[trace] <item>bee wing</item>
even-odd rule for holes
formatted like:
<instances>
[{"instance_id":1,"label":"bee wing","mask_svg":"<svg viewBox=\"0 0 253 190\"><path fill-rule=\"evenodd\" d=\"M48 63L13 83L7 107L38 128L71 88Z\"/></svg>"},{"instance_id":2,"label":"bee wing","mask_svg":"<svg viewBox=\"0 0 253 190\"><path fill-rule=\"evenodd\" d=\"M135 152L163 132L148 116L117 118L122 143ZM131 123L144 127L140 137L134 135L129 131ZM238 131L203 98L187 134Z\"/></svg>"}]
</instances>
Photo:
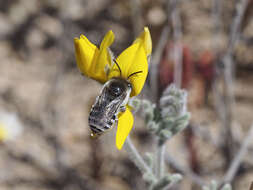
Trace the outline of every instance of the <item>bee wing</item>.
<instances>
[{"instance_id":1,"label":"bee wing","mask_svg":"<svg viewBox=\"0 0 253 190\"><path fill-rule=\"evenodd\" d=\"M101 114L103 115L103 118L105 118L109 120L114 116L112 115L117 115L118 111L119 108L122 103L123 102L122 97L118 97L112 100L111 99L110 95L108 94L106 89L103 89L100 95L98 96L94 105L101 110Z\"/></svg>"},{"instance_id":2,"label":"bee wing","mask_svg":"<svg viewBox=\"0 0 253 190\"><path fill-rule=\"evenodd\" d=\"M117 115L118 113L119 108L122 103L123 100L119 99L121 98L117 98L115 99L109 103L106 107L107 112L106 113L107 117L111 118L114 116L112 115Z\"/></svg>"},{"instance_id":3,"label":"bee wing","mask_svg":"<svg viewBox=\"0 0 253 190\"><path fill-rule=\"evenodd\" d=\"M96 101L95 105L96 104L101 107L104 108L105 108L108 102L108 99L106 94L104 90L103 90L97 98Z\"/></svg>"}]
</instances>

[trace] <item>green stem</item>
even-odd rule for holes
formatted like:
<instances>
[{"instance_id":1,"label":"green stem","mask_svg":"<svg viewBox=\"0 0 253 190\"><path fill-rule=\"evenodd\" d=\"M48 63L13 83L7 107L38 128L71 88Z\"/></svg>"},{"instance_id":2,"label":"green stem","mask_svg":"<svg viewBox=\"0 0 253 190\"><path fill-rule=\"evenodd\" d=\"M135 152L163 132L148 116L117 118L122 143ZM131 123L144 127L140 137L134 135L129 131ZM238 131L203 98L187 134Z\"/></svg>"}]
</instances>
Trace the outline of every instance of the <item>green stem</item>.
<instances>
[{"instance_id":1,"label":"green stem","mask_svg":"<svg viewBox=\"0 0 253 190\"><path fill-rule=\"evenodd\" d=\"M149 166L147 165L131 141L130 137L126 137L128 138L126 139L124 147L127 152L128 153L130 158L140 170L144 173L149 173L154 179L156 178L153 173Z\"/></svg>"},{"instance_id":2,"label":"green stem","mask_svg":"<svg viewBox=\"0 0 253 190\"><path fill-rule=\"evenodd\" d=\"M163 177L164 173L164 169L165 165L164 162L165 164L164 158L165 160L164 154L165 156L164 152L165 154L165 147L164 142L163 144L159 144L158 147L156 157L156 176L159 180L160 179Z\"/></svg>"}]
</instances>

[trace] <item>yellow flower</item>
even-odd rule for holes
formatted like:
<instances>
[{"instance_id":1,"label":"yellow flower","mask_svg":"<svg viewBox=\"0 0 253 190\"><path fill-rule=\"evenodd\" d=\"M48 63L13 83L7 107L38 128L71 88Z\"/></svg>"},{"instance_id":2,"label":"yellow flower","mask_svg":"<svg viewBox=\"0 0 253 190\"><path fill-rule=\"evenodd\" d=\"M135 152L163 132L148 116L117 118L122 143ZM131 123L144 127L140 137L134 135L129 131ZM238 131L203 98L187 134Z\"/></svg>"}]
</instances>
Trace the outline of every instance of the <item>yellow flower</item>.
<instances>
[{"instance_id":1,"label":"yellow flower","mask_svg":"<svg viewBox=\"0 0 253 190\"><path fill-rule=\"evenodd\" d=\"M0 123L0 141L2 141L6 139L8 135L7 136L7 131L5 126L4 125Z\"/></svg>"},{"instance_id":2,"label":"yellow flower","mask_svg":"<svg viewBox=\"0 0 253 190\"><path fill-rule=\"evenodd\" d=\"M0 142L5 142L13 140L22 133L23 129L23 127L16 114L2 111L0 109Z\"/></svg>"},{"instance_id":3,"label":"yellow flower","mask_svg":"<svg viewBox=\"0 0 253 190\"><path fill-rule=\"evenodd\" d=\"M125 50L117 57L115 61L118 64L114 64L113 58L111 53L108 47L114 42L114 35L112 31L109 31L105 36L99 48L98 48L93 44L83 35L80 36L80 39L76 38L74 39L75 49L75 53L78 69L85 75L93 79L103 83L113 78L122 78L130 82L132 86L130 97L137 96L141 91L145 82L148 72L148 57L150 56L152 49L152 43L149 30L146 26L144 30L138 38L134 41L132 45ZM118 113L118 124L116 138L116 145L118 149L121 149L124 143L126 138L130 132L132 128L134 119L129 107L126 105L126 111ZM137 73L129 78L128 78L132 73ZM119 66L121 70L121 73L118 67Z\"/></svg>"}]
</instances>

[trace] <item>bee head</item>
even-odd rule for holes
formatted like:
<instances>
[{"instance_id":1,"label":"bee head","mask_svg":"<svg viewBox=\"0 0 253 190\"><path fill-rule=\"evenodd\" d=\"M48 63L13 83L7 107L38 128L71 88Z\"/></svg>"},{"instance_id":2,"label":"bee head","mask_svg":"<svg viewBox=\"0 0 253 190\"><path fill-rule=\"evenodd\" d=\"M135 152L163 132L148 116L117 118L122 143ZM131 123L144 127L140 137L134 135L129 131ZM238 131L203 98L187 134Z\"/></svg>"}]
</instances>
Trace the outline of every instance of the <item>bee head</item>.
<instances>
[{"instance_id":1,"label":"bee head","mask_svg":"<svg viewBox=\"0 0 253 190\"><path fill-rule=\"evenodd\" d=\"M115 79L111 81L108 86L108 91L111 96L117 97L121 95L126 92L126 91L131 90L131 85L128 81L121 79Z\"/></svg>"}]
</instances>

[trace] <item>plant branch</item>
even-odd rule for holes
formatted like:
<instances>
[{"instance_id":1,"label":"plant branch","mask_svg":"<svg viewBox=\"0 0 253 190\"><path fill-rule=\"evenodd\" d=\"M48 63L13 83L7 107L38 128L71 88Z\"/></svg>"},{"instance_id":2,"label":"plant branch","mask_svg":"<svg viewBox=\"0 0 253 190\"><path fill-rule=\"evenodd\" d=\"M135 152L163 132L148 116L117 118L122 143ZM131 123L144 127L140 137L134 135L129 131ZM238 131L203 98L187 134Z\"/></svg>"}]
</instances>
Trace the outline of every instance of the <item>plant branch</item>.
<instances>
[{"instance_id":1,"label":"plant branch","mask_svg":"<svg viewBox=\"0 0 253 190\"><path fill-rule=\"evenodd\" d=\"M183 54L181 39L182 39L181 22L180 15L180 11L178 7L178 0L170 0L168 4L168 11L170 6L171 14L171 18L173 29L173 39L174 43L173 54L175 70L174 71L174 81L177 87L179 88L181 87L182 79L182 52Z\"/></svg>"},{"instance_id":2,"label":"plant branch","mask_svg":"<svg viewBox=\"0 0 253 190\"><path fill-rule=\"evenodd\" d=\"M236 15L233 21L233 23L231 27L231 29L229 41L227 52L227 54L233 54L235 46L239 38L240 30L241 23L247 6L249 1L250 0L241 0L236 6Z\"/></svg>"},{"instance_id":3,"label":"plant branch","mask_svg":"<svg viewBox=\"0 0 253 190\"><path fill-rule=\"evenodd\" d=\"M133 144L130 138L131 137L127 137L127 139L126 139L124 147L127 152L128 153L130 158L140 170L144 173L148 173L153 176L152 177L156 178L155 177L151 169L150 168L145 162Z\"/></svg>"},{"instance_id":4,"label":"plant branch","mask_svg":"<svg viewBox=\"0 0 253 190\"><path fill-rule=\"evenodd\" d=\"M134 36L137 36L140 32L143 26L143 21L141 11L140 0L131 0L129 1L130 5L131 13L131 18L134 32Z\"/></svg>"},{"instance_id":5,"label":"plant branch","mask_svg":"<svg viewBox=\"0 0 253 190\"><path fill-rule=\"evenodd\" d=\"M164 157L165 151L165 146L163 143L162 145L158 145L157 153L156 156L157 156L156 161L156 175L158 179L161 179L162 176L163 178L165 165L164 163L165 161L164 162L165 156Z\"/></svg>"},{"instance_id":6,"label":"plant branch","mask_svg":"<svg viewBox=\"0 0 253 190\"><path fill-rule=\"evenodd\" d=\"M223 1L217 0L213 0L212 3L213 3L212 8L212 20L213 24L212 31L213 35L212 38L213 38L212 42L212 46L214 54L216 54L218 53L219 45L220 45L219 42L220 41L219 37L218 37L221 32L221 24L222 26L221 20L221 16L223 5L222 6Z\"/></svg>"},{"instance_id":7,"label":"plant branch","mask_svg":"<svg viewBox=\"0 0 253 190\"><path fill-rule=\"evenodd\" d=\"M161 59L162 54L165 46L166 46L168 39L169 31L169 27L166 25L163 29L161 33L161 36L156 47L156 51L153 54L150 66L150 81L151 89L153 97L153 101L156 102L158 101L158 87L157 83L158 77L158 66Z\"/></svg>"},{"instance_id":8,"label":"plant branch","mask_svg":"<svg viewBox=\"0 0 253 190\"><path fill-rule=\"evenodd\" d=\"M244 140L242 144L238 153L234 159L233 160L231 164L224 177L223 182L228 183L230 183L234 178L241 164L242 160L247 152L248 150L248 148L252 140L253 136L253 124L252 124L247 136Z\"/></svg>"},{"instance_id":9,"label":"plant branch","mask_svg":"<svg viewBox=\"0 0 253 190\"><path fill-rule=\"evenodd\" d=\"M238 41L241 22L247 5L248 4L248 0L242 0L237 3L236 8L236 14L232 23L230 33L228 46L226 51L222 59L222 61L225 67L224 72L224 94L225 118L223 119L224 133L226 138L225 139L225 146L228 150L228 157L227 162L229 163L232 158L234 146L231 129L231 123L232 125L234 106L235 102L234 93L234 67L235 69L233 58L232 58L237 41Z\"/></svg>"},{"instance_id":10,"label":"plant branch","mask_svg":"<svg viewBox=\"0 0 253 190\"><path fill-rule=\"evenodd\" d=\"M189 178L196 184L200 186L207 185L207 184L204 179L203 179L192 171L181 165L177 162L178 161L174 159L168 154L166 154L166 161L168 165L169 165L176 170L181 173L185 175Z\"/></svg>"}]
</instances>

